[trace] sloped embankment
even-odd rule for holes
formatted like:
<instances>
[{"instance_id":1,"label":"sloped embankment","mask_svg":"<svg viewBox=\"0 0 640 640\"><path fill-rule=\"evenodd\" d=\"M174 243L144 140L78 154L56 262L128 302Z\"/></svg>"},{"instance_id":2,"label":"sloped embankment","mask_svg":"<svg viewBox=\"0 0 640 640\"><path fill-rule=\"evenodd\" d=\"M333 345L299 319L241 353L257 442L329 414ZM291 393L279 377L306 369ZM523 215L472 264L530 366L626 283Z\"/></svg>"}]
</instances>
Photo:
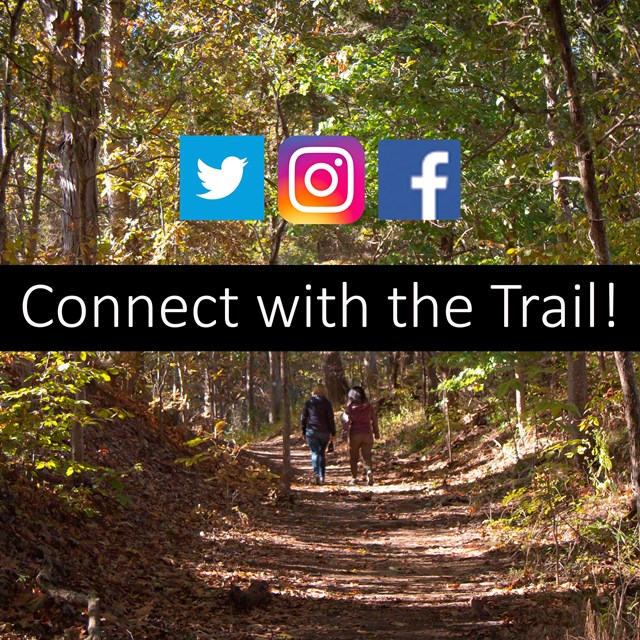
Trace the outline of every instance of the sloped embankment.
<instances>
[{"instance_id":1,"label":"sloped embankment","mask_svg":"<svg viewBox=\"0 0 640 640\"><path fill-rule=\"evenodd\" d=\"M28 481L15 468L5 473L5 486L0 520L0 638L10 640L21 638L83 638L88 620L85 607L43 594L44 576L50 586L83 594L96 594L100 599L103 637L112 639L208 637L208 630L232 617L228 596L229 572L200 572L201 562L217 564L218 559L211 541L212 530L222 538L236 535L275 495L273 477L244 456L241 461L220 448L200 465L187 466L175 460L194 453L182 444L178 434L169 432L161 444L153 418L127 398L106 397L103 389L93 401L124 407L133 417L86 431L86 450L90 460L123 475L106 477L97 490L93 478L71 477L64 493L47 483L45 476ZM114 490L112 480L123 487Z\"/></svg>"}]
</instances>

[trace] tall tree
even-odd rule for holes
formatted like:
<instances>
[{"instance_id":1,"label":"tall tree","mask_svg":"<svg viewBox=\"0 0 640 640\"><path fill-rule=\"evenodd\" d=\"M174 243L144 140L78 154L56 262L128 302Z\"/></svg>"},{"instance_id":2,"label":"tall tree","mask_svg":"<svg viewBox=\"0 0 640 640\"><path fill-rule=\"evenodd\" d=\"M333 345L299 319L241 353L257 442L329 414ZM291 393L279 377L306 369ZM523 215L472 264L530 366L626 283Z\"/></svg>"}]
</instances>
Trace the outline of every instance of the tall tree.
<instances>
[{"instance_id":1,"label":"tall tree","mask_svg":"<svg viewBox=\"0 0 640 640\"><path fill-rule=\"evenodd\" d=\"M378 370L377 351L366 351L364 356L365 378L366 385L370 388L377 388L378 384Z\"/></svg>"},{"instance_id":2,"label":"tall tree","mask_svg":"<svg viewBox=\"0 0 640 640\"><path fill-rule=\"evenodd\" d=\"M35 160L36 170L32 201L32 209L26 248L26 262L31 263L35 258L39 243L41 228L41 214L45 169L45 155L47 148L51 111L53 102L51 90L53 79L53 65L50 59L48 63L46 85L44 89L44 98L42 106L42 113Z\"/></svg>"},{"instance_id":3,"label":"tall tree","mask_svg":"<svg viewBox=\"0 0 640 640\"><path fill-rule=\"evenodd\" d=\"M283 423L282 427L283 445L282 491L284 495L289 495L291 491L292 472L291 459L291 413L290 390L290 379L288 359L288 352L280 352L280 366L282 385L282 407Z\"/></svg>"},{"instance_id":4,"label":"tall tree","mask_svg":"<svg viewBox=\"0 0 640 640\"><path fill-rule=\"evenodd\" d=\"M8 2L4 4L9 22L7 48L3 56L2 71L2 104L0 110L0 244L0 264L4 264L8 261L6 256L8 239L7 201L7 190L12 162L16 149L12 134L12 117L14 74L13 69L15 65L13 57L16 53L16 42L23 11L25 0L17 0L12 11Z\"/></svg>"},{"instance_id":5,"label":"tall tree","mask_svg":"<svg viewBox=\"0 0 640 640\"><path fill-rule=\"evenodd\" d=\"M325 383L327 390L328 398L333 405L341 405L344 401L349 387L345 376L344 369L340 352L336 351L327 351L323 353L323 367Z\"/></svg>"},{"instance_id":6,"label":"tall tree","mask_svg":"<svg viewBox=\"0 0 640 640\"><path fill-rule=\"evenodd\" d=\"M255 392L254 387L255 365L255 352L251 351L245 353L245 363L244 388L246 407L246 425L248 430L254 432L256 424L255 407Z\"/></svg>"},{"instance_id":7,"label":"tall tree","mask_svg":"<svg viewBox=\"0 0 640 640\"><path fill-rule=\"evenodd\" d=\"M211 419L213 415L213 397L210 371L207 366L204 366L202 371L203 381L203 397L202 416L205 421L207 421Z\"/></svg>"},{"instance_id":8,"label":"tall tree","mask_svg":"<svg viewBox=\"0 0 640 640\"><path fill-rule=\"evenodd\" d=\"M568 352L567 357L567 390L568 402L576 408L576 412L571 412L568 418L568 426L571 437L576 440L587 441L592 445L589 435L581 430L581 423L585 415L586 408L589 400L587 358L585 352ZM578 455L578 460L585 470L592 459L590 451Z\"/></svg>"},{"instance_id":9,"label":"tall tree","mask_svg":"<svg viewBox=\"0 0 640 640\"><path fill-rule=\"evenodd\" d=\"M594 250L596 261L599 265L610 265L611 261L603 211L601 206L595 168L594 149L586 122L571 44L561 0L550 0L547 6L551 29L554 34L564 74L576 154L580 173L580 183L590 224L589 236ZM640 518L640 395L630 352L614 352L624 398L627 429L630 444L631 466L631 481L635 499L636 510Z\"/></svg>"},{"instance_id":10,"label":"tall tree","mask_svg":"<svg viewBox=\"0 0 640 640\"><path fill-rule=\"evenodd\" d=\"M270 407L269 420L271 424L275 424L280 420L281 414L282 386L280 359L280 352L272 351L268 353L269 361L270 387Z\"/></svg>"},{"instance_id":11,"label":"tall tree","mask_svg":"<svg viewBox=\"0 0 640 640\"><path fill-rule=\"evenodd\" d=\"M123 118L123 73L127 65L125 45L126 40L125 19L125 0L104 0L106 17L105 26L107 44L104 57L105 67L103 75L105 82L104 119L114 129L109 136L105 138L104 161L107 167L104 177L106 195L108 203L110 223L113 230L118 230L123 220L130 216L131 200L126 184L130 173L128 164L124 159L127 154L127 137L122 135L121 127L118 126Z\"/></svg>"},{"instance_id":12,"label":"tall tree","mask_svg":"<svg viewBox=\"0 0 640 640\"><path fill-rule=\"evenodd\" d=\"M75 0L40 0L55 70L55 84L60 88L58 97L62 114L62 123L58 148L59 158L58 169L62 202L62 250L65 260L70 263L95 264L97 255L98 223L98 202L97 169L99 142L100 93L102 84L101 71L101 0L85 0L81 5Z\"/></svg>"},{"instance_id":13,"label":"tall tree","mask_svg":"<svg viewBox=\"0 0 640 640\"><path fill-rule=\"evenodd\" d=\"M429 352L421 352L421 356L423 384L423 391L424 395L423 400L425 407L434 407L438 400L438 395L437 390L439 383L436 366L434 363L435 353Z\"/></svg>"}]
</instances>

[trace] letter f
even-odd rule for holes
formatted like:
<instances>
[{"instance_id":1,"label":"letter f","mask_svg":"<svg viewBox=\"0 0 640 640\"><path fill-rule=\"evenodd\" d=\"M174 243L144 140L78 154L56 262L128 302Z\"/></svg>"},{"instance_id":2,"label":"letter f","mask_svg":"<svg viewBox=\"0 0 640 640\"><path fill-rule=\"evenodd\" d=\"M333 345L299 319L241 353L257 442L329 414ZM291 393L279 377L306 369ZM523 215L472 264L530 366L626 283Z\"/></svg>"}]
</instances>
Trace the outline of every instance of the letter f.
<instances>
[{"instance_id":1,"label":"letter f","mask_svg":"<svg viewBox=\"0 0 640 640\"><path fill-rule=\"evenodd\" d=\"M437 165L449 163L449 152L445 151L436 151L427 154L423 159L422 164L422 174L418 176L411 176L411 189L418 189L422 191L422 220L436 220L436 191L447 189L448 177L436 175L436 169Z\"/></svg>"}]
</instances>

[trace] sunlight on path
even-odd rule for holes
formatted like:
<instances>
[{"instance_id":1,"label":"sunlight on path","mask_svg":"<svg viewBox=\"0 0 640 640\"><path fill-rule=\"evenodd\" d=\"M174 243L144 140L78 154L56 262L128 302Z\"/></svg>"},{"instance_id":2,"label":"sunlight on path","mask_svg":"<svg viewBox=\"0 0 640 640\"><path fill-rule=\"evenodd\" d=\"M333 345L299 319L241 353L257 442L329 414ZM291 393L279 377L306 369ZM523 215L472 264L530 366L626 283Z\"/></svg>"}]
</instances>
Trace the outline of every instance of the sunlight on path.
<instances>
[{"instance_id":1,"label":"sunlight on path","mask_svg":"<svg viewBox=\"0 0 640 640\"><path fill-rule=\"evenodd\" d=\"M382 465L375 469L376 484L371 487L361 484L350 486L346 447L342 445L328 457L326 486L312 486L310 460L307 448L298 440L292 450L292 463L296 471L294 489L296 500L291 510L280 509L278 520L269 524L268 553L261 553L255 568L268 571L277 581L289 608L296 609L312 602L315 614L312 625L302 619L297 631L286 637L309 640L327 636L328 628L322 631L316 625L327 625L326 619L340 615L340 640L359 637L386 638L498 638L524 636L511 633L512 619L504 619L497 607L492 609L483 601L501 592L500 586L509 568L509 560L492 553L484 542L480 525L471 518L468 505L434 506L425 491L425 483L401 481ZM276 463L281 458L281 439L275 439L256 446L254 452Z\"/></svg>"}]
</instances>

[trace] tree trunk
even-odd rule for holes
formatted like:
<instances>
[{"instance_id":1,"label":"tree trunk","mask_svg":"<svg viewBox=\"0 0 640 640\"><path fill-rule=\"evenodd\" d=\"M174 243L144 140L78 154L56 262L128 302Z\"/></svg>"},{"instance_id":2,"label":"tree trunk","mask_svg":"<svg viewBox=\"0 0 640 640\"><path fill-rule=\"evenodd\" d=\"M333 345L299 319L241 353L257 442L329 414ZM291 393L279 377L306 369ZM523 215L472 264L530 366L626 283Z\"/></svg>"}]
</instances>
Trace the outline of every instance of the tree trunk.
<instances>
[{"instance_id":1,"label":"tree trunk","mask_svg":"<svg viewBox=\"0 0 640 640\"><path fill-rule=\"evenodd\" d=\"M434 358L434 352L427 351L429 352L424 352L425 360L425 369L424 374L426 378L427 386L427 391L425 401L427 407L433 407L437 404L438 400L437 390L439 383L436 367L433 362Z\"/></svg>"},{"instance_id":2,"label":"tree trunk","mask_svg":"<svg viewBox=\"0 0 640 640\"><path fill-rule=\"evenodd\" d=\"M559 107L557 89L558 81L551 58L548 54L544 52L543 59L545 67L544 74L544 83L547 100L547 114L546 119L548 140L554 152L553 163L552 185L553 199L558 209L558 221L567 223L572 219L570 201L566 182L562 178L566 177L566 171L565 164L561 158L561 147L556 115ZM568 243L569 239L567 232L559 233L559 241Z\"/></svg>"},{"instance_id":3,"label":"tree trunk","mask_svg":"<svg viewBox=\"0 0 640 640\"><path fill-rule=\"evenodd\" d=\"M49 37L52 57L56 68L57 83L60 87L59 98L62 111L61 141L59 145L59 174L62 202L62 218L61 223L63 255L68 263L95 264L97 252L98 222L98 194L97 183L98 137L101 85L96 79L100 77L101 39L100 0L85 0L80 8L75 0L65 0L55 3L50 0L41 0L40 4L44 15L46 31Z\"/></svg>"},{"instance_id":4,"label":"tree trunk","mask_svg":"<svg viewBox=\"0 0 640 640\"><path fill-rule=\"evenodd\" d=\"M125 9L125 0L107 0L105 4L106 14L106 36L108 44L105 50L105 92L104 108L106 121L114 121L123 112L121 74L126 65L126 54L125 50L126 34L124 27ZM107 167L122 165L109 171L104 174L105 191L109 208L109 216L113 235L119 235L123 220L131 216L130 197L127 189L122 188L122 183L129 179L129 167L123 164L123 158L127 150L125 142L117 136L113 136L105 141L104 149L105 163Z\"/></svg>"},{"instance_id":5,"label":"tree trunk","mask_svg":"<svg viewBox=\"0 0 640 640\"><path fill-rule=\"evenodd\" d=\"M26 254L26 262L31 263L34 261L37 251L39 243L40 231L40 217L43 185L44 179L44 163L47 144L50 115L52 104L52 98L49 89L53 80L53 65L49 64L46 93L42 109L42 117L40 131L36 153L36 171L34 189L32 201L32 211L27 241Z\"/></svg>"},{"instance_id":6,"label":"tree trunk","mask_svg":"<svg viewBox=\"0 0 640 640\"><path fill-rule=\"evenodd\" d=\"M211 379L209 369L206 362L203 371L203 399L202 416L205 421L210 421L212 417L212 407Z\"/></svg>"},{"instance_id":7,"label":"tree trunk","mask_svg":"<svg viewBox=\"0 0 640 640\"><path fill-rule=\"evenodd\" d=\"M280 420L281 412L281 401L282 395L279 356L279 352L272 351L274 352L268 352L269 358L270 383L271 387L269 420L272 425L276 424Z\"/></svg>"},{"instance_id":8,"label":"tree trunk","mask_svg":"<svg viewBox=\"0 0 640 640\"><path fill-rule=\"evenodd\" d=\"M588 133L577 80L577 72L573 61L571 43L566 26L561 0L550 0L547 6L552 30L554 34L563 68L569 103L569 108L580 172L580 182L590 223L590 238L598 265L607 265L611 263L604 220L600 203L594 163L594 150ZM630 443L631 465L631 480L638 514L640 517L640 397L630 352L616 352L615 357L623 392L627 430Z\"/></svg>"},{"instance_id":9,"label":"tree trunk","mask_svg":"<svg viewBox=\"0 0 640 640\"><path fill-rule=\"evenodd\" d=\"M625 417L628 429L629 435L631 466L631 483L634 493L636 515L640 518L640 396L630 352L615 352L615 358L622 387L625 410Z\"/></svg>"},{"instance_id":10,"label":"tree trunk","mask_svg":"<svg viewBox=\"0 0 640 640\"><path fill-rule=\"evenodd\" d=\"M588 449L585 453L577 456L578 462L586 473L593 459L592 451L594 442L588 433L580 430L580 425L585 415L585 411L589 400L587 360L585 351L573 353L569 352L567 356L567 380L568 402L576 407L577 411L568 415L568 429L573 440L586 440Z\"/></svg>"},{"instance_id":11,"label":"tree trunk","mask_svg":"<svg viewBox=\"0 0 640 640\"><path fill-rule=\"evenodd\" d=\"M12 138L11 114L13 83L13 64L8 53L15 54L15 42L17 37L25 0L17 0L14 10L10 14L10 18L7 47L7 53L5 53L2 71L3 76L2 95L2 106L0 110L0 245L0 264L8 263L7 249L9 234L7 212L7 190L12 160L15 152L15 148Z\"/></svg>"},{"instance_id":12,"label":"tree trunk","mask_svg":"<svg viewBox=\"0 0 640 640\"><path fill-rule=\"evenodd\" d=\"M281 480L282 486L282 493L288 496L291 492L292 469L291 466L291 414L290 391L290 383L288 367L288 352L280 352L280 377L282 381L282 396L283 418L282 430L283 440L283 463Z\"/></svg>"},{"instance_id":13,"label":"tree trunk","mask_svg":"<svg viewBox=\"0 0 640 640\"><path fill-rule=\"evenodd\" d=\"M219 371L216 351L211 351L207 357L207 363L210 373L209 377L210 391L210 410L213 421L215 423L220 419L221 413L218 404L219 397L218 388L218 371Z\"/></svg>"},{"instance_id":14,"label":"tree trunk","mask_svg":"<svg viewBox=\"0 0 640 640\"><path fill-rule=\"evenodd\" d=\"M421 374L422 396L421 394L423 412L426 413L428 400L428 391L427 372L427 368L425 352L421 350L420 354L421 370Z\"/></svg>"},{"instance_id":15,"label":"tree trunk","mask_svg":"<svg viewBox=\"0 0 640 640\"><path fill-rule=\"evenodd\" d=\"M160 351L157 355L156 373L155 380L155 391L157 394L157 406L158 412L157 416L158 424L158 434L160 443L164 442L164 403L163 394L166 377L166 373L162 371L161 358Z\"/></svg>"},{"instance_id":16,"label":"tree trunk","mask_svg":"<svg viewBox=\"0 0 640 640\"><path fill-rule=\"evenodd\" d=\"M178 391L178 396L179 400L178 409L179 420L182 425L186 422L186 417L187 399L185 395L184 381L181 358L179 353L176 353L175 364L176 365L174 369L177 373Z\"/></svg>"},{"instance_id":17,"label":"tree trunk","mask_svg":"<svg viewBox=\"0 0 640 640\"><path fill-rule=\"evenodd\" d=\"M245 391L247 418L246 419L246 428L253 433L255 430L255 396L254 387L255 365L255 354L252 350L245 353Z\"/></svg>"},{"instance_id":18,"label":"tree trunk","mask_svg":"<svg viewBox=\"0 0 640 640\"><path fill-rule=\"evenodd\" d=\"M14 218L17 224L17 232L21 238L25 236L25 222L27 219L27 213L28 209L27 204L26 193L25 158L23 154L17 154L13 166L13 171L17 201L12 208L14 211Z\"/></svg>"},{"instance_id":19,"label":"tree trunk","mask_svg":"<svg viewBox=\"0 0 640 640\"><path fill-rule=\"evenodd\" d=\"M524 438L525 434L526 416L526 388L525 375L521 363L516 359L514 370L515 379L520 383L519 388L516 388L515 393L515 398L517 421L517 427L520 438Z\"/></svg>"},{"instance_id":20,"label":"tree trunk","mask_svg":"<svg viewBox=\"0 0 640 640\"><path fill-rule=\"evenodd\" d=\"M390 381L392 389L397 389L399 385L398 380L400 360L400 352L394 351L390 353L389 367L390 369Z\"/></svg>"},{"instance_id":21,"label":"tree trunk","mask_svg":"<svg viewBox=\"0 0 640 640\"><path fill-rule=\"evenodd\" d=\"M327 389L327 397L334 406L338 406L344 404L349 386L346 380L340 352L336 351L327 351L323 353L324 358L323 365L323 369L325 381L325 385Z\"/></svg>"},{"instance_id":22,"label":"tree trunk","mask_svg":"<svg viewBox=\"0 0 640 640\"><path fill-rule=\"evenodd\" d=\"M596 261L599 265L607 265L611 263L604 218L599 197L594 160L594 152L586 123L578 82L577 73L573 60L570 38L566 26L561 0L551 0L547 4L564 74L576 154L578 161L581 186L590 224L589 237L594 250Z\"/></svg>"},{"instance_id":23,"label":"tree trunk","mask_svg":"<svg viewBox=\"0 0 640 640\"><path fill-rule=\"evenodd\" d=\"M442 393L442 404L446 425L446 444L449 464L453 462L452 451L452 437L450 415L450 406L449 395L445 386ZM446 381L448 376L445 372L444 377Z\"/></svg>"},{"instance_id":24,"label":"tree trunk","mask_svg":"<svg viewBox=\"0 0 640 640\"><path fill-rule=\"evenodd\" d=\"M603 377L607 374L607 368L606 357L605 353L600 350L597 354L600 376Z\"/></svg>"},{"instance_id":25,"label":"tree trunk","mask_svg":"<svg viewBox=\"0 0 640 640\"><path fill-rule=\"evenodd\" d=\"M158 438L160 443L164 443L164 402L163 398L164 382L161 382L158 388Z\"/></svg>"},{"instance_id":26,"label":"tree trunk","mask_svg":"<svg viewBox=\"0 0 640 640\"><path fill-rule=\"evenodd\" d=\"M569 223L572 219L572 215L569 196L566 181L562 180L566 175L565 163L560 159L561 149L561 141L557 125L556 115L559 105L557 90L558 81L550 55L544 53L543 58L545 66L544 79L544 84L547 97L547 119L548 138L551 146L554 150L552 187L554 201L557 205L559 222ZM567 370L568 374L567 383L568 401L579 409L577 414L571 413L568 418L568 427L572 439L584 439L586 434L580 431L579 425L584 416L584 412L588 399L588 384L586 358L586 354L582 352L577 354L567 353ZM558 241L567 244L570 240L568 232L564 231L559 234ZM581 466L586 467L587 458L583 456L577 456Z\"/></svg>"},{"instance_id":27,"label":"tree trunk","mask_svg":"<svg viewBox=\"0 0 640 640\"><path fill-rule=\"evenodd\" d=\"M580 423L583 418L588 400L588 382L586 352L581 352L571 353L570 351L567 355L567 379L568 401L576 407L577 412L571 415L569 419L569 427L572 437L577 439L584 437L579 428Z\"/></svg>"},{"instance_id":28,"label":"tree trunk","mask_svg":"<svg viewBox=\"0 0 640 640\"><path fill-rule=\"evenodd\" d=\"M282 219L272 232L270 256L269 257L269 264L274 265L278 264L281 245L287 226L287 220Z\"/></svg>"},{"instance_id":29,"label":"tree trunk","mask_svg":"<svg viewBox=\"0 0 640 640\"><path fill-rule=\"evenodd\" d=\"M369 389L377 389L378 385L378 376L377 351L367 351L365 354L364 367L365 365L365 383Z\"/></svg>"}]
</instances>

